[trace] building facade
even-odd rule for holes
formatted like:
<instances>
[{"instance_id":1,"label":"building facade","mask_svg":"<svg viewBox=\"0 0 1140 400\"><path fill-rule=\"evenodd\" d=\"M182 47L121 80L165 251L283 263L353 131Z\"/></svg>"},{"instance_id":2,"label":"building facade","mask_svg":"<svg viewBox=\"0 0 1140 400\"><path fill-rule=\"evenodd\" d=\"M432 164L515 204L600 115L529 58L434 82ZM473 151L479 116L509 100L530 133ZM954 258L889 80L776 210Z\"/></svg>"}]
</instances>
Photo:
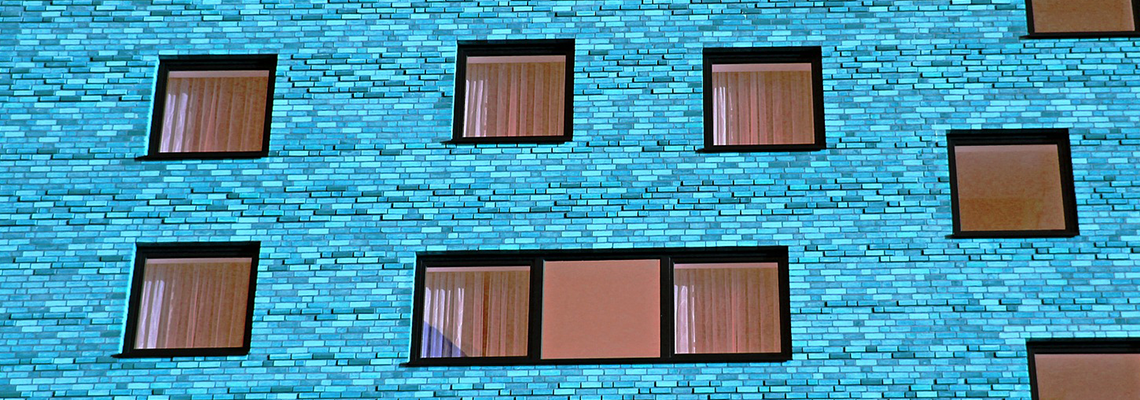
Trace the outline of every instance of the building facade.
<instances>
[{"instance_id":1,"label":"building facade","mask_svg":"<svg viewBox=\"0 0 1140 400\"><path fill-rule=\"evenodd\" d=\"M1051 34L1023 0L901 1L475 1L26 1L0 1L0 136L0 398L294 399L299 398L830 399L855 398L1030 399L1033 388L1026 343L1056 339L1116 339L1140 336L1140 93L1135 20L1106 34L1068 27ZM683 250L785 248L790 359L535 362L504 365L412 365L419 261L432 255ZM151 244L258 242L247 346L243 354L123 357L140 249ZM956 232L948 135L977 131L1002 132L1062 131L1068 151L1076 228L1064 235L973 237ZM819 48L822 147L803 149L706 149L705 49L772 47ZM237 158L157 159L151 156L160 62L202 55L274 55L266 153ZM547 143L455 141L457 52L465 43L550 39L572 40L569 138Z\"/></svg>"}]
</instances>

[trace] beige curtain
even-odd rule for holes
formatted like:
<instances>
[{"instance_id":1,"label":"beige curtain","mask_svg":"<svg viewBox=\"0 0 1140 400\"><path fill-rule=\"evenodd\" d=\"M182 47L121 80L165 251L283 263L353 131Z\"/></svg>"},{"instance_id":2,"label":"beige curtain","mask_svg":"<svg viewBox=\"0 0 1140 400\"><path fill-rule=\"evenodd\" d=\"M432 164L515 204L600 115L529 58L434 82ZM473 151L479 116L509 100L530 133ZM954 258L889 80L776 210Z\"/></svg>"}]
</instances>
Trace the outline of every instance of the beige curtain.
<instances>
[{"instance_id":1,"label":"beige curtain","mask_svg":"<svg viewBox=\"0 0 1140 400\"><path fill-rule=\"evenodd\" d=\"M563 135L565 98L565 56L519 56L515 57L469 57L467 65L464 128L464 137L558 136Z\"/></svg>"},{"instance_id":2,"label":"beige curtain","mask_svg":"<svg viewBox=\"0 0 1140 400\"><path fill-rule=\"evenodd\" d=\"M776 264L677 264L674 274L675 324L676 354L705 353L748 353L777 352L781 350L779 300L779 284Z\"/></svg>"},{"instance_id":3,"label":"beige curtain","mask_svg":"<svg viewBox=\"0 0 1140 400\"><path fill-rule=\"evenodd\" d=\"M713 133L714 145L811 144L815 138L813 101L810 65L791 64L786 68L795 70L778 70L786 64L774 64L778 67L767 67L760 65L747 65L739 68L727 65L723 68L715 68L712 74L713 94Z\"/></svg>"},{"instance_id":4,"label":"beige curtain","mask_svg":"<svg viewBox=\"0 0 1140 400\"><path fill-rule=\"evenodd\" d=\"M527 354L529 282L529 267L481 267L477 268L429 268L425 273L424 334L421 352L422 357L472 357L521 356Z\"/></svg>"},{"instance_id":5,"label":"beige curtain","mask_svg":"<svg viewBox=\"0 0 1140 400\"><path fill-rule=\"evenodd\" d=\"M168 76L160 152L217 152L258 151L262 149L269 78L269 71L171 71Z\"/></svg>"},{"instance_id":6,"label":"beige curtain","mask_svg":"<svg viewBox=\"0 0 1140 400\"><path fill-rule=\"evenodd\" d=\"M217 259L154 259L146 261L135 345L139 349L198 348L241 347L244 343L251 260L247 258L221 258Z\"/></svg>"}]
</instances>

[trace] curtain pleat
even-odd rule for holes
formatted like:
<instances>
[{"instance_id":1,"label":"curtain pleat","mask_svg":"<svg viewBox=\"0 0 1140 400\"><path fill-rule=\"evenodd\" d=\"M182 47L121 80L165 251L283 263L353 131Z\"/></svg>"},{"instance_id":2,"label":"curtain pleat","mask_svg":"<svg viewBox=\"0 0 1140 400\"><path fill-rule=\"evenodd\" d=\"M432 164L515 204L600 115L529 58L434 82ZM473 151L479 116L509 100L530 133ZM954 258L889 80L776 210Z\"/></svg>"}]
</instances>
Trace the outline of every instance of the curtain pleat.
<instances>
[{"instance_id":1,"label":"curtain pleat","mask_svg":"<svg viewBox=\"0 0 1140 400\"><path fill-rule=\"evenodd\" d=\"M525 269L473 271L433 271L429 270L425 275L424 329L421 352L421 357L468 357L520 356L526 354L527 339L529 286L529 272Z\"/></svg>"},{"instance_id":2,"label":"curtain pleat","mask_svg":"<svg viewBox=\"0 0 1140 400\"><path fill-rule=\"evenodd\" d=\"M501 63L467 63L464 132L465 137L559 136L563 134L565 95L565 62L505 62Z\"/></svg>"},{"instance_id":3,"label":"curtain pleat","mask_svg":"<svg viewBox=\"0 0 1140 400\"><path fill-rule=\"evenodd\" d=\"M747 72L712 72L713 114L713 145L805 144L814 142L814 107L812 99L811 71L751 71Z\"/></svg>"},{"instance_id":4,"label":"curtain pleat","mask_svg":"<svg viewBox=\"0 0 1140 400\"><path fill-rule=\"evenodd\" d=\"M141 349L240 347L244 344L244 339L251 261L247 259L179 259L175 260L149 260L144 268L144 279L138 319L135 347Z\"/></svg>"},{"instance_id":5,"label":"curtain pleat","mask_svg":"<svg viewBox=\"0 0 1140 400\"><path fill-rule=\"evenodd\" d=\"M751 267L743 266L723 267L693 265L675 269L674 275L676 352L680 354L707 353L749 353L776 352L780 350L780 331L778 280L777 268L763 266Z\"/></svg>"},{"instance_id":6,"label":"curtain pleat","mask_svg":"<svg viewBox=\"0 0 1140 400\"><path fill-rule=\"evenodd\" d=\"M160 152L228 152L261 150L264 133L266 105L269 77L265 76L258 77L250 76L224 77L169 77L167 81L166 98L163 119L163 128L160 146Z\"/></svg>"}]
</instances>

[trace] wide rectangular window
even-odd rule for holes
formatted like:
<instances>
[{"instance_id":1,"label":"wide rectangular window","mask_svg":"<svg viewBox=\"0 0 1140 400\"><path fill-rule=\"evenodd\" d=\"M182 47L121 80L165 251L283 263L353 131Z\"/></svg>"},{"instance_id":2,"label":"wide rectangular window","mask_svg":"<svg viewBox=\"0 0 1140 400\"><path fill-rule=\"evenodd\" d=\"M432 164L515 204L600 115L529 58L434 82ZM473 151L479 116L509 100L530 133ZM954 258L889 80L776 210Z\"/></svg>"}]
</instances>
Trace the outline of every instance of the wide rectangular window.
<instances>
[{"instance_id":1,"label":"wide rectangular window","mask_svg":"<svg viewBox=\"0 0 1140 400\"><path fill-rule=\"evenodd\" d=\"M1027 343L1032 395L1033 400L1131 400L1140 399L1140 339L1062 339L1054 340L1031 341Z\"/></svg>"},{"instance_id":2,"label":"wide rectangular window","mask_svg":"<svg viewBox=\"0 0 1140 400\"><path fill-rule=\"evenodd\" d=\"M788 293L787 250L783 247L749 248L608 250L583 252L561 251L531 252L457 252L420 255L418 262L414 322L412 365L492 365L515 364L696 362L708 361L783 361L791 358Z\"/></svg>"},{"instance_id":3,"label":"wide rectangular window","mask_svg":"<svg viewBox=\"0 0 1140 400\"><path fill-rule=\"evenodd\" d=\"M947 136L949 151L954 237L1012 237L1075 236L1078 232L1072 170L1069 152L1068 132L1064 130L983 130L979 131L950 131Z\"/></svg>"},{"instance_id":4,"label":"wide rectangular window","mask_svg":"<svg viewBox=\"0 0 1140 400\"><path fill-rule=\"evenodd\" d=\"M160 60L154 103L149 151L145 159L240 158L262 157L267 154L274 78L276 67L276 55L260 56L185 56Z\"/></svg>"},{"instance_id":5,"label":"wide rectangular window","mask_svg":"<svg viewBox=\"0 0 1140 400\"><path fill-rule=\"evenodd\" d=\"M211 243L139 244L137 250L122 357L153 357L223 355L247 354L250 346L250 328L259 244L255 243Z\"/></svg>"},{"instance_id":6,"label":"wide rectangular window","mask_svg":"<svg viewBox=\"0 0 1140 400\"><path fill-rule=\"evenodd\" d=\"M565 142L571 139L574 40L513 40L515 41L463 42L458 45L457 55L453 143L484 143Z\"/></svg>"},{"instance_id":7,"label":"wide rectangular window","mask_svg":"<svg viewBox=\"0 0 1140 400\"><path fill-rule=\"evenodd\" d=\"M821 62L821 49L817 47L797 47L793 48L705 48L704 53L704 89L705 147L701 151L775 151L816 150L826 148L825 140Z\"/></svg>"},{"instance_id":8,"label":"wide rectangular window","mask_svg":"<svg viewBox=\"0 0 1140 400\"><path fill-rule=\"evenodd\" d=\"M1137 35L1137 21L1140 16L1140 8L1135 0L1026 0L1029 37L1094 37L1133 36Z\"/></svg>"}]
</instances>

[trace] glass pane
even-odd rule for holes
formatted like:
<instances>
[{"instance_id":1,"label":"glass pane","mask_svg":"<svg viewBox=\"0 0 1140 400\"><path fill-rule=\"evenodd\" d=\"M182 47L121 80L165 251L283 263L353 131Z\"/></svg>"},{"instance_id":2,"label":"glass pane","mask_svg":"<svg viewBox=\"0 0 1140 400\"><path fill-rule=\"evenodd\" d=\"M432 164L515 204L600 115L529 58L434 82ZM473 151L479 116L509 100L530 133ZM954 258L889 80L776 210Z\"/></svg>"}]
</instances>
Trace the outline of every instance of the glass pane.
<instances>
[{"instance_id":1,"label":"glass pane","mask_svg":"<svg viewBox=\"0 0 1140 400\"><path fill-rule=\"evenodd\" d=\"M160 148L161 153L196 152L232 152L261 150L264 133L269 81L269 72L264 70L243 70L239 71L170 71L167 78Z\"/></svg>"},{"instance_id":2,"label":"glass pane","mask_svg":"<svg viewBox=\"0 0 1140 400\"><path fill-rule=\"evenodd\" d=\"M661 314L660 291L660 260L607 260L603 261L562 261L545 263L543 273L542 332L542 359L623 358L660 357L660 325Z\"/></svg>"},{"instance_id":3,"label":"glass pane","mask_svg":"<svg viewBox=\"0 0 1140 400\"><path fill-rule=\"evenodd\" d=\"M1133 18L1132 0L1032 0L1032 9L1034 25L1034 31L1039 33L1060 32L1098 32L1131 31L1135 29Z\"/></svg>"},{"instance_id":4,"label":"glass pane","mask_svg":"<svg viewBox=\"0 0 1140 400\"><path fill-rule=\"evenodd\" d=\"M246 332L250 269L253 261L249 258L174 258L168 259L147 259L144 268L144 279L139 310L135 349L223 348L243 346Z\"/></svg>"},{"instance_id":5,"label":"glass pane","mask_svg":"<svg viewBox=\"0 0 1140 400\"><path fill-rule=\"evenodd\" d=\"M467 58L464 128L464 137L511 137L562 136L564 129L566 55L549 55L545 56L515 56L471 57Z\"/></svg>"},{"instance_id":6,"label":"glass pane","mask_svg":"<svg viewBox=\"0 0 1140 400\"><path fill-rule=\"evenodd\" d=\"M993 231L1060 230L1065 229L1065 214L1057 144L1033 144L1029 145L985 145L955 146L954 151L960 227L961 231Z\"/></svg>"},{"instance_id":7,"label":"glass pane","mask_svg":"<svg viewBox=\"0 0 1140 400\"><path fill-rule=\"evenodd\" d=\"M764 353L781 351L780 303L778 263L718 263L714 264L676 264L674 272L675 324L675 353L680 354L721 353Z\"/></svg>"},{"instance_id":8,"label":"glass pane","mask_svg":"<svg viewBox=\"0 0 1140 400\"><path fill-rule=\"evenodd\" d=\"M811 63L796 63L784 64L775 63L771 64L718 64L712 66L713 117L713 145L752 145L811 144L815 142L814 110Z\"/></svg>"},{"instance_id":9,"label":"glass pane","mask_svg":"<svg viewBox=\"0 0 1140 400\"><path fill-rule=\"evenodd\" d=\"M1034 359L1038 400L1131 400L1140 399L1140 354L1037 354Z\"/></svg>"},{"instance_id":10,"label":"glass pane","mask_svg":"<svg viewBox=\"0 0 1140 400\"><path fill-rule=\"evenodd\" d=\"M527 352L529 293L529 266L505 266L498 267L427 268L425 272L424 313L421 353L423 358L525 356Z\"/></svg>"}]
</instances>

